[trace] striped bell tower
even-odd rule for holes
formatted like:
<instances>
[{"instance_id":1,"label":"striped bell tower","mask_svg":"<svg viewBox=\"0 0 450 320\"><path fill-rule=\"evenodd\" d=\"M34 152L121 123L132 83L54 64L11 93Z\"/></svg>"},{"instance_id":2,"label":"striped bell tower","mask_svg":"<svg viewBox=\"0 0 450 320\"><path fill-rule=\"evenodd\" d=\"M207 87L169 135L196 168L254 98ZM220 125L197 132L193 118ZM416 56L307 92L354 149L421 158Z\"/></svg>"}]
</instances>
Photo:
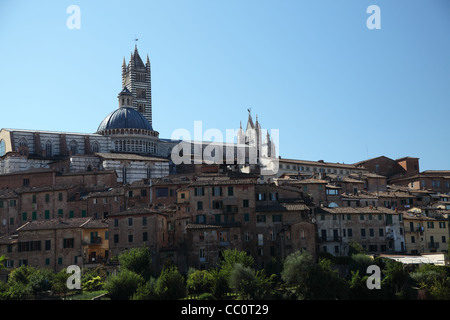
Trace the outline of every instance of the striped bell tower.
<instances>
[{"instance_id":1,"label":"striped bell tower","mask_svg":"<svg viewBox=\"0 0 450 320\"><path fill-rule=\"evenodd\" d=\"M131 53L130 59L128 65L126 64L124 56L122 67L122 88L126 87L132 94L133 98L132 107L137 111L144 115L144 116L152 126L152 112L151 89L151 70L148 54L146 63L144 64L138 52L137 45L135 45L134 53Z\"/></svg>"}]
</instances>

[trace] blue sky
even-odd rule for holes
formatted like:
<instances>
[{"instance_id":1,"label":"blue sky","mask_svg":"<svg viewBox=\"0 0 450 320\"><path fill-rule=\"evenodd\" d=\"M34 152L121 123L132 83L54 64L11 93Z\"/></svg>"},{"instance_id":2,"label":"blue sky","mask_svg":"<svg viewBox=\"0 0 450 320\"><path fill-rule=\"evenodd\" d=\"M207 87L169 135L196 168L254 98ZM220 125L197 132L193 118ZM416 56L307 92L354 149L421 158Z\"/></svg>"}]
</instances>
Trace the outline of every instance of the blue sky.
<instances>
[{"instance_id":1,"label":"blue sky","mask_svg":"<svg viewBox=\"0 0 450 320\"><path fill-rule=\"evenodd\" d=\"M1 0L0 5L1 116L0 127L93 133L103 118L117 107L117 95L121 89L121 67L123 56L127 61L134 48L133 38L136 34L138 48L143 60L149 54L152 67L153 128L164 138L169 138L175 129L183 128L193 132L194 121L202 120L204 129L237 129L241 120L245 126L249 107L257 115L264 129L279 129L279 153L286 158L351 163L383 155L396 159L405 156L420 157L420 170L450 169L450 125L450 0L277 0L247 0L55 1L23 1ZM369 30L365 21L371 16L365 10L374 3L381 9L381 30ZM67 29L67 7L74 4L80 7L81 29Z\"/></svg>"}]
</instances>

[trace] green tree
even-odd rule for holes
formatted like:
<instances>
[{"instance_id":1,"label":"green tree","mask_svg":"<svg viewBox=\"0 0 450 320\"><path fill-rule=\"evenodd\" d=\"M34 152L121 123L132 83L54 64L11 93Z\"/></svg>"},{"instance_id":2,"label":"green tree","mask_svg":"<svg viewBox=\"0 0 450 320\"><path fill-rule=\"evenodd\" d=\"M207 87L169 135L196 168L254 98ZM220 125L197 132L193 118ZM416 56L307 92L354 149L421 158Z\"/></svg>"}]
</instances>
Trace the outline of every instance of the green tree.
<instances>
[{"instance_id":1,"label":"green tree","mask_svg":"<svg viewBox=\"0 0 450 320\"><path fill-rule=\"evenodd\" d=\"M411 277L419 287L426 290L427 295L429 299L438 300L446 300L450 299L450 278L448 275L447 268L442 266L430 265L421 265L416 271L411 273Z\"/></svg>"},{"instance_id":2,"label":"green tree","mask_svg":"<svg viewBox=\"0 0 450 320\"><path fill-rule=\"evenodd\" d=\"M156 283L156 279L152 277L148 281L143 284L140 284L137 289L135 293L131 298L130 300L154 300L158 298L158 297L155 291Z\"/></svg>"},{"instance_id":3,"label":"green tree","mask_svg":"<svg viewBox=\"0 0 450 320\"><path fill-rule=\"evenodd\" d=\"M53 294L57 295L64 298L69 290L67 286L67 281L70 275L68 274L66 269L65 268L54 274L52 283L51 288Z\"/></svg>"},{"instance_id":4,"label":"green tree","mask_svg":"<svg viewBox=\"0 0 450 320\"><path fill-rule=\"evenodd\" d=\"M1 255L0 258L0 270L4 269L4 261L8 260L7 259L4 255Z\"/></svg>"},{"instance_id":5,"label":"green tree","mask_svg":"<svg viewBox=\"0 0 450 320\"><path fill-rule=\"evenodd\" d=\"M244 267L249 267L249 268L253 267L254 261L253 257L249 255L245 252L243 251L239 251L236 249L227 249L222 252L222 260L220 264L220 269L224 271L227 276L230 274L233 268L234 264L238 263L242 265Z\"/></svg>"},{"instance_id":6,"label":"green tree","mask_svg":"<svg viewBox=\"0 0 450 320\"><path fill-rule=\"evenodd\" d=\"M164 267L159 276L156 282L155 292L160 299L167 300L174 300L183 298L186 294L186 288L185 281L183 277L180 273L178 269L173 265L169 264Z\"/></svg>"},{"instance_id":7,"label":"green tree","mask_svg":"<svg viewBox=\"0 0 450 320\"><path fill-rule=\"evenodd\" d=\"M211 293L213 285L213 275L210 271L206 270L199 270L191 269L188 273L186 283L186 288L189 294Z\"/></svg>"},{"instance_id":8,"label":"green tree","mask_svg":"<svg viewBox=\"0 0 450 320\"><path fill-rule=\"evenodd\" d=\"M108 296L113 300L129 300L136 292L139 286L144 284L145 282L142 276L130 270L126 269L122 269L117 275L113 275L108 278L106 282L104 287L108 292Z\"/></svg>"},{"instance_id":9,"label":"green tree","mask_svg":"<svg viewBox=\"0 0 450 320\"><path fill-rule=\"evenodd\" d=\"M238 299L251 299L256 290L256 285L255 274L254 270L249 267L246 267L239 263L235 263L230 273L229 280L229 285L238 295Z\"/></svg>"},{"instance_id":10,"label":"green tree","mask_svg":"<svg viewBox=\"0 0 450 320\"><path fill-rule=\"evenodd\" d=\"M122 268L124 268L134 272L142 276L146 281L150 279L151 275L151 254L148 247L143 246L139 248L135 248L126 251L119 255L118 259Z\"/></svg>"},{"instance_id":11,"label":"green tree","mask_svg":"<svg viewBox=\"0 0 450 320\"><path fill-rule=\"evenodd\" d=\"M348 287L346 282L338 276L337 272L331 269L331 264L329 260L322 260L318 263L315 262L311 254L305 251L301 252L298 251L291 254L286 258L281 275L283 281L294 287L296 294L299 299L346 299L348 296Z\"/></svg>"},{"instance_id":12,"label":"green tree","mask_svg":"<svg viewBox=\"0 0 450 320\"><path fill-rule=\"evenodd\" d=\"M222 299L227 293L230 289L228 283L228 277L223 270L216 268L209 270L210 275L211 273L212 279L212 283L211 292L214 298L218 299Z\"/></svg>"},{"instance_id":13,"label":"green tree","mask_svg":"<svg viewBox=\"0 0 450 320\"><path fill-rule=\"evenodd\" d=\"M47 269L34 269L32 273L29 275L28 280L29 291L33 294L35 298L36 298L38 294L47 291L51 290L54 274L51 270Z\"/></svg>"}]
</instances>

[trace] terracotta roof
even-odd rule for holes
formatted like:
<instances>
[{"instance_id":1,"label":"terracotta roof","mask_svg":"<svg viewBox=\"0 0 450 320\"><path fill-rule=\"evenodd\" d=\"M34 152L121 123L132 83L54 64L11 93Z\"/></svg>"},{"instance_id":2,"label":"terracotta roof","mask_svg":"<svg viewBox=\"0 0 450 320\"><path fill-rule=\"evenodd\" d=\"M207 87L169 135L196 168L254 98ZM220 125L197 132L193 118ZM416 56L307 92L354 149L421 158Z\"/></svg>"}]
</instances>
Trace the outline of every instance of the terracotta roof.
<instances>
[{"instance_id":1,"label":"terracotta roof","mask_svg":"<svg viewBox=\"0 0 450 320\"><path fill-rule=\"evenodd\" d=\"M359 207L355 208L351 207L345 207L329 208L323 207L318 210L319 214L320 212L321 211L332 214L386 214L399 214L395 211L387 208L381 207Z\"/></svg>"},{"instance_id":2,"label":"terracotta roof","mask_svg":"<svg viewBox=\"0 0 450 320\"><path fill-rule=\"evenodd\" d=\"M142 207L137 207L133 208L129 208L126 210L121 211L116 213L111 213L110 212L109 217L118 216L139 215L146 214L155 214L166 215L170 213L173 213L177 210L173 207L154 208Z\"/></svg>"},{"instance_id":3,"label":"terracotta roof","mask_svg":"<svg viewBox=\"0 0 450 320\"><path fill-rule=\"evenodd\" d=\"M18 228L17 227L17 231L28 231L39 230L60 229L81 228L85 224L89 222L93 218L70 218L68 219L57 219L43 220L39 221L35 220L27 222Z\"/></svg>"},{"instance_id":4,"label":"terracotta roof","mask_svg":"<svg viewBox=\"0 0 450 320\"><path fill-rule=\"evenodd\" d=\"M186 229L218 229L222 227L218 225L206 224L193 224L191 223L186 225Z\"/></svg>"},{"instance_id":5,"label":"terracotta roof","mask_svg":"<svg viewBox=\"0 0 450 320\"><path fill-rule=\"evenodd\" d=\"M277 204L263 205L256 206L256 211L258 212L279 211L300 211L309 210L309 207L303 203L281 203Z\"/></svg>"},{"instance_id":6,"label":"terracotta roof","mask_svg":"<svg viewBox=\"0 0 450 320\"><path fill-rule=\"evenodd\" d=\"M295 159L291 159L281 158L280 156L279 161L281 163L289 163L302 164L308 166L328 167L332 167L345 169L360 170L364 171L367 169L363 168L359 168L353 164L335 163L326 162L322 161L299 160Z\"/></svg>"},{"instance_id":7,"label":"terracotta roof","mask_svg":"<svg viewBox=\"0 0 450 320\"><path fill-rule=\"evenodd\" d=\"M241 185L256 184L256 179L248 179L244 178L242 179L201 179L194 181L190 183L190 186L209 186L228 185Z\"/></svg>"}]
</instances>

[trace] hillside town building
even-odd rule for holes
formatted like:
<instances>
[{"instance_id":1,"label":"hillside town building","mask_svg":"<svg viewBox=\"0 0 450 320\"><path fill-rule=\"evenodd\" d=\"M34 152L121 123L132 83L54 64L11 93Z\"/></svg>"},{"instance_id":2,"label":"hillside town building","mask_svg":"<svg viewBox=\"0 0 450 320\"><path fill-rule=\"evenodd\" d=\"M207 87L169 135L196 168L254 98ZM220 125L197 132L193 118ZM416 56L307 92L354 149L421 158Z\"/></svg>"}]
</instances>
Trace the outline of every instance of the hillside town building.
<instances>
[{"instance_id":1,"label":"hillside town building","mask_svg":"<svg viewBox=\"0 0 450 320\"><path fill-rule=\"evenodd\" d=\"M122 69L122 87L118 97L118 106L100 122L94 133L76 133L18 129L1 129L0 134L0 254L6 257L6 268L0 275L4 279L12 269L21 265L30 265L58 271L73 264L88 268L104 265L113 271L120 267L118 256L127 250L144 246L149 248L152 256L152 271L157 272L170 260L185 274L190 268L205 269L217 266L225 249L240 249L253 257L257 268L273 268L291 253L305 249L316 259L321 255L345 256L349 254L352 244L357 243L370 255L413 255L448 252L450 200L450 175L448 170L419 172L419 158L407 157L394 160L383 156L351 164L283 158L278 154L275 137L262 129L257 117L254 122L250 109L245 129L240 125L235 143L222 144L205 141L184 141L188 147L179 149L181 142L160 138L152 119L151 74L149 57L144 65L136 46L127 65L124 58Z\"/></svg>"}]
</instances>

